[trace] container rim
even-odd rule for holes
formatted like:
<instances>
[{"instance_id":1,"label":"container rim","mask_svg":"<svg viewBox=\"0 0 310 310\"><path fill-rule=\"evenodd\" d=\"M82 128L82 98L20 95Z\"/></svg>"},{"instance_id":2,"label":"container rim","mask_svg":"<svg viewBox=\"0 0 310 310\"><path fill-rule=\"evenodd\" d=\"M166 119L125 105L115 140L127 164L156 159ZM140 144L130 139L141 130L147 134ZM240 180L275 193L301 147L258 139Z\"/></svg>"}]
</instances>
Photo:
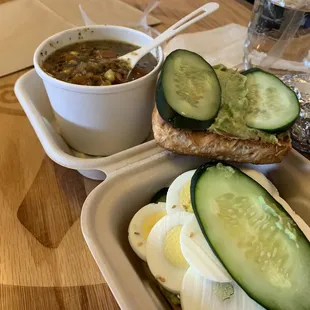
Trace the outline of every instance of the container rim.
<instances>
[{"instance_id":1,"label":"container rim","mask_svg":"<svg viewBox=\"0 0 310 310\"><path fill-rule=\"evenodd\" d=\"M127 32L131 32L130 40L128 42L132 42L132 38L139 36L152 40L152 37L140 31L130 28L121 26L107 25L89 25L91 26L74 27L55 34L49 37L42 42L36 49L33 57L33 61L35 69L37 73L42 79L42 80L52 84L57 87L65 89L73 92L98 94L112 93L126 91L135 88L140 87L144 81L152 77L158 73L162 65L164 57L163 51L161 47L157 47L157 52L158 58L156 67L146 75L136 80L131 81L121 84L105 86L93 86L73 84L62 81L55 78L47 74L41 67L39 63L40 56L43 49L52 41L56 41L64 35L70 33L86 30L97 29L102 29L117 30ZM72 44L76 42L75 40L72 40ZM80 43L84 40L79 40Z\"/></svg>"}]
</instances>

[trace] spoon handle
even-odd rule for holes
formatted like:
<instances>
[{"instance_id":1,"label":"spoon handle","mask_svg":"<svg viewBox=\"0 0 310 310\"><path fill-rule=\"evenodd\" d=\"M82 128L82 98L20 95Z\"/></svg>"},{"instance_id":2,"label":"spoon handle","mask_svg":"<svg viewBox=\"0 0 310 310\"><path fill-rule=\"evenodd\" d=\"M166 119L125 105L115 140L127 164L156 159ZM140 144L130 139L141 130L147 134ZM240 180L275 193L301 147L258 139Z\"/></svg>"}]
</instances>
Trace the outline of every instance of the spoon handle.
<instances>
[{"instance_id":1,"label":"spoon handle","mask_svg":"<svg viewBox=\"0 0 310 310\"><path fill-rule=\"evenodd\" d=\"M126 58L131 64L132 69L139 60L153 49L168 39L174 36L191 25L197 22L203 18L217 10L219 8L219 4L214 2L210 2L202 6L189 14L170 27L165 31L154 39L151 44L146 45L135 51L130 56L130 58ZM125 57L119 57L125 59L126 55L124 55Z\"/></svg>"}]
</instances>

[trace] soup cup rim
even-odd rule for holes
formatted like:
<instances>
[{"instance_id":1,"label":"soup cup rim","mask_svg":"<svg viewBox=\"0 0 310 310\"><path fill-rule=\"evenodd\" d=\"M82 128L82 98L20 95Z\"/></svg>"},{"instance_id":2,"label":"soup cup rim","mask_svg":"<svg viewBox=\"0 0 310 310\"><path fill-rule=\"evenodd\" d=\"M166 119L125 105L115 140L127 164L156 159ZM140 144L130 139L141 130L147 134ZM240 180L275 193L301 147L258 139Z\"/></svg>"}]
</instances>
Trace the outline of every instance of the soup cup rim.
<instances>
[{"instance_id":1,"label":"soup cup rim","mask_svg":"<svg viewBox=\"0 0 310 310\"><path fill-rule=\"evenodd\" d=\"M112 93L126 91L131 89L140 87L143 82L148 79L158 74L163 62L164 58L163 51L161 47L157 47L158 53L157 65L147 74L135 80L119 84L103 86L96 86L82 85L65 82L53 77L45 72L41 67L39 63L40 56L42 51L46 45L50 43L51 41L55 41L62 36L67 33L74 32L81 30L82 31L86 29L104 29L106 28L127 31L152 39L152 37L140 31L128 27L112 25L90 25L88 26L82 26L70 28L52 35L46 39L36 48L33 59L34 66L37 73L43 80L54 85L56 87L65 89L74 92L99 94L106 93ZM75 41L73 39L72 44L78 42L83 42L83 40ZM132 43L130 39L125 43Z\"/></svg>"}]
</instances>

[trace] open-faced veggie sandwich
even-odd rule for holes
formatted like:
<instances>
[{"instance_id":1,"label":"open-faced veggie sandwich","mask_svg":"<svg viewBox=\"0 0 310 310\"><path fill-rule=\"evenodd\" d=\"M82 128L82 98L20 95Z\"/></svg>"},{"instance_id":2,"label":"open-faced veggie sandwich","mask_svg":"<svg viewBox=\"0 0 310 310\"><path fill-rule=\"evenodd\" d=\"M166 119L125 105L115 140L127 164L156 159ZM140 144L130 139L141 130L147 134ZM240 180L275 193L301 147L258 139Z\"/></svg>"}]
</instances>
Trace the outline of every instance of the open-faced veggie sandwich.
<instances>
[{"instance_id":1,"label":"open-faced veggie sandwich","mask_svg":"<svg viewBox=\"0 0 310 310\"><path fill-rule=\"evenodd\" d=\"M300 107L296 94L277 77L259 69L251 69L242 73L233 69L229 69L222 65L212 66L197 54L186 50L176 50L167 56L157 85L156 98L156 106L154 110L152 122L155 139L160 146L171 151L182 154L204 156L215 159L262 164L280 162L291 148L289 130L297 118L300 112Z\"/></svg>"}]
</instances>

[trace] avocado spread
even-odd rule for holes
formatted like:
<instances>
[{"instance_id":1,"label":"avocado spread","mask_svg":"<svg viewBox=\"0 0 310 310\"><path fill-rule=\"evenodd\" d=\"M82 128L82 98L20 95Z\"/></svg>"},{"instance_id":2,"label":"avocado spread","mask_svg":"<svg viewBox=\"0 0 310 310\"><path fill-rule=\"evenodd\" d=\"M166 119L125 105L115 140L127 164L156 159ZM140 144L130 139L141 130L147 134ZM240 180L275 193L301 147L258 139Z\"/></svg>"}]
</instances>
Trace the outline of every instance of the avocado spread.
<instances>
[{"instance_id":1,"label":"avocado spread","mask_svg":"<svg viewBox=\"0 0 310 310\"><path fill-rule=\"evenodd\" d=\"M275 134L271 134L248 127L246 123L246 116L249 110L248 90L246 86L247 77L234 70L229 69L222 65L216 65L214 69L219 80L222 92L221 96L222 101L220 110L214 122L208 130L221 134L229 135L243 139L259 140L263 142L276 143L279 141Z\"/></svg>"}]
</instances>

